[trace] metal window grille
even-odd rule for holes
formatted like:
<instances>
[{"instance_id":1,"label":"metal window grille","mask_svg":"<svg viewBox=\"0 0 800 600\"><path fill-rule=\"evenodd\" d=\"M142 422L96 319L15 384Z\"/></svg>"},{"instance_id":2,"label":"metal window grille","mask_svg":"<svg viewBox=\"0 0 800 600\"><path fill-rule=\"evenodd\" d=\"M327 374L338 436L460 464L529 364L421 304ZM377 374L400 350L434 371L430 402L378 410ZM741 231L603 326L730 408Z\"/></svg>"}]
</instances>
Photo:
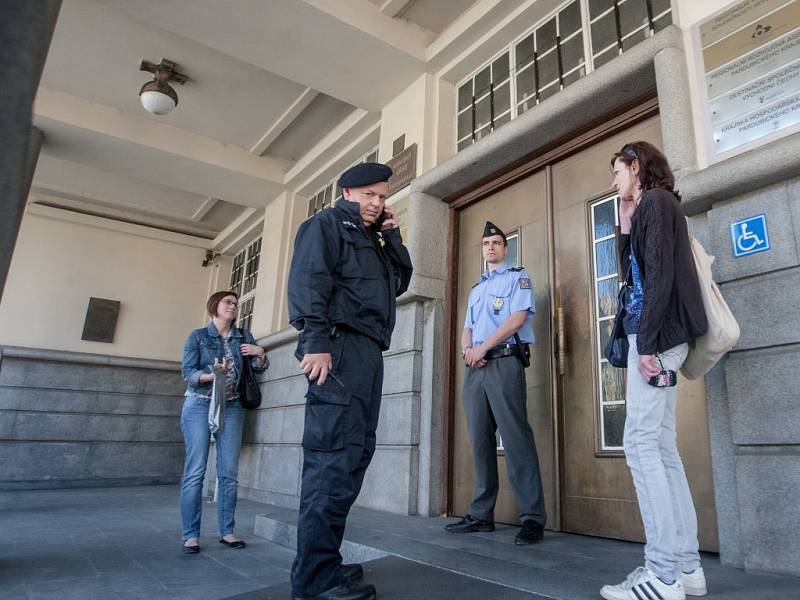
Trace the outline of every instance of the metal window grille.
<instances>
[{"instance_id":1,"label":"metal window grille","mask_svg":"<svg viewBox=\"0 0 800 600\"><path fill-rule=\"evenodd\" d=\"M459 152L504 124L545 100L638 43L672 23L671 0L570 0L539 22L457 86L456 113L456 144Z\"/></svg>"}]
</instances>

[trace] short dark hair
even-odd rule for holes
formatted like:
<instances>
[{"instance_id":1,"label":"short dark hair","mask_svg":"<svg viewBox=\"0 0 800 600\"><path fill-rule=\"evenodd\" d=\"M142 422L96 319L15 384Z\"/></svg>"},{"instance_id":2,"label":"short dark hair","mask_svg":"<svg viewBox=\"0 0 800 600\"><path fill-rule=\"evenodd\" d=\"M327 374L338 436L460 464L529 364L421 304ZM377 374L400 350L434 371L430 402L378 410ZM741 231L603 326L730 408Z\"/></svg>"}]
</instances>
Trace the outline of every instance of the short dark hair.
<instances>
[{"instance_id":1,"label":"short dark hair","mask_svg":"<svg viewBox=\"0 0 800 600\"><path fill-rule=\"evenodd\" d=\"M213 318L217 316L217 312L218 306L222 299L228 296L234 296L238 302L239 297L238 293L231 291L217 291L208 298L206 306L208 314Z\"/></svg>"},{"instance_id":2,"label":"short dark hair","mask_svg":"<svg viewBox=\"0 0 800 600\"><path fill-rule=\"evenodd\" d=\"M624 145L620 151L615 153L610 162L613 171L614 162L619 159L629 167L637 159L640 168L638 178L643 192L655 188L662 188L672 192L680 202L680 194L674 189L675 179L667 160L663 153L653 145L644 141L637 141Z\"/></svg>"}]
</instances>

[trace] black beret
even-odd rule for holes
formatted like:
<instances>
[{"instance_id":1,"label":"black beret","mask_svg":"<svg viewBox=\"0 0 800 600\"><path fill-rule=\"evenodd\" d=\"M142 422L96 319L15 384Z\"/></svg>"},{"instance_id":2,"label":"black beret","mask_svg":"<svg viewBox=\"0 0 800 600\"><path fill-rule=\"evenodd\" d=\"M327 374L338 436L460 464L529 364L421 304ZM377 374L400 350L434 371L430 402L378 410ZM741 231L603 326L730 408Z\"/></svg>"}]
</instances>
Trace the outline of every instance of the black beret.
<instances>
[{"instance_id":1,"label":"black beret","mask_svg":"<svg viewBox=\"0 0 800 600\"><path fill-rule=\"evenodd\" d=\"M386 165L379 163L370 162L366 163L361 163L346 170L340 177L337 183L340 188L352 188L363 187L382 182L387 182L393 173L392 169Z\"/></svg>"},{"instance_id":2,"label":"black beret","mask_svg":"<svg viewBox=\"0 0 800 600\"><path fill-rule=\"evenodd\" d=\"M498 227L489 221L487 221L484 230L482 237L490 237L496 235L501 236L505 242L506 237L503 231Z\"/></svg>"}]
</instances>

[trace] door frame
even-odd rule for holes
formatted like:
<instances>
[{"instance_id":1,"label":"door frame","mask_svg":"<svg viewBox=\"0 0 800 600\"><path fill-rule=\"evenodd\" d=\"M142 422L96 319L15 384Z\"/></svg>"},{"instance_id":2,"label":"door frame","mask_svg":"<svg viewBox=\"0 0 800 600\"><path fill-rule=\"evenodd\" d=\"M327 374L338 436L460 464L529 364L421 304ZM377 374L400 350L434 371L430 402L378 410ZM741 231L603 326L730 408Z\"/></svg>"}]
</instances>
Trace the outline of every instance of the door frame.
<instances>
[{"instance_id":1,"label":"door frame","mask_svg":"<svg viewBox=\"0 0 800 600\"><path fill-rule=\"evenodd\" d=\"M444 490L446 513L452 515L454 498L455 413L456 401L456 360L460 329L456 319L460 233L459 224L461 210L543 169L547 169L546 180L548 203L547 209L548 245L551 258L549 268L553 287L550 319L553 338L550 364L552 380L553 424L554 474L555 496L559 505L550 509L549 526L556 530L561 530L561 492L563 439L561 389L557 366L558 334L556 313L560 298L559 282L555 279L556 263L553 218L551 165L593 145L659 113L658 97L654 88L642 96L619 107L611 113L563 136L555 143L537 150L471 186L442 200L448 205L448 255L446 271L448 296L445 301L445 332L443 430L444 438L443 473L445 480Z\"/></svg>"}]
</instances>

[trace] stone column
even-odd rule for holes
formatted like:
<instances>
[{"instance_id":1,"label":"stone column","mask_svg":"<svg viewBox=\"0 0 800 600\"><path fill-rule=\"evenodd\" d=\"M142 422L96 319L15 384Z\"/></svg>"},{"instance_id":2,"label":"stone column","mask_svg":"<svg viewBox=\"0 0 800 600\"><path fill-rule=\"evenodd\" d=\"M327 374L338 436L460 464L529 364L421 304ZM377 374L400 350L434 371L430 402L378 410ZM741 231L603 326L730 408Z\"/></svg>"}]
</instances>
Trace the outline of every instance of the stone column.
<instances>
[{"instance_id":1,"label":"stone column","mask_svg":"<svg viewBox=\"0 0 800 600\"><path fill-rule=\"evenodd\" d=\"M655 53L654 60L661 124L663 149L677 181L697 167L691 100L685 54L682 48L674 46L668 46Z\"/></svg>"},{"instance_id":2,"label":"stone column","mask_svg":"<svg viewBox=\"0 0 800 600\"><path fill-rule=\"evenodd\" d=\"M37 3L26 0L4 0L0 5L0 53L4 58L0 63L0 136L4 143L4 149L0 156L0 196L4 209L0 225L0 298L5 283L42 140L42 133L31 126L33 101L37 90L61 1L57 0L43 0Z\"/></svg>"}]
</instances>

